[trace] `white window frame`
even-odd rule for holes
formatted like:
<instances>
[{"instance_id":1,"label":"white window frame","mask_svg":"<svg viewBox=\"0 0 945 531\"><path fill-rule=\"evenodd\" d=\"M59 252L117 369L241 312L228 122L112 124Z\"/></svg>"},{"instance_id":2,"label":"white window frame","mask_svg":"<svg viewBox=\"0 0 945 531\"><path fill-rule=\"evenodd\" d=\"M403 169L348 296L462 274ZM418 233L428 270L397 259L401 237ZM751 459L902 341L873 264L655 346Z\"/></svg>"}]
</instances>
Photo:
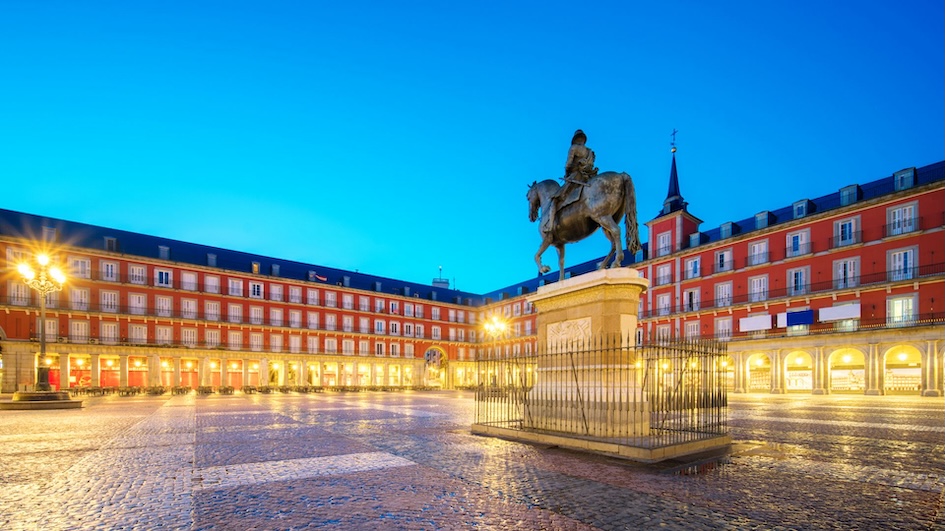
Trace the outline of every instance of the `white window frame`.
<instances>
[{"instance_id":1,"label":"white window frame","mask_svg":"<svg viewBox=\"0 0 945 531\"><path fill-rule=\"evenodd\" d=\"M835 289L843 289L857 287L859 284L860 258L858 257L850 257L833 261L833 276Z\"/></svg>"},{"instance_id":2,"label":"white window frame","mask_svg":"<svg viewBox=\"0 0 945 531\"><path fill-rule=\"evenodd\" d=\"M917 220L918 206L918 201L896 205L887 209L887 227L886 236L894 236L911 233L917 230L918 226Z\"/></svg>"},{"instance_id":3,"label":"white window frame","mask_svg":"<svg viewBox=\"0 0 945 531\"><path fill-rule=\"evenodd\" d=\"M768 275L766 274L752 277L749 277L748 281L749 291L749 302L761 302L767 300L769 288Z\"/></svg>"},{"instance_id":4,"label":"white window frame","mask_svg":"<svg viewBox=\"0 0 945 531\"><path fill-rule=\"evenodd\" d=\"M686 275L685 279L690 279L697 278L701 277L701 257L695 257L686 260L685 265Z\"/></svg>"}]
</instances>

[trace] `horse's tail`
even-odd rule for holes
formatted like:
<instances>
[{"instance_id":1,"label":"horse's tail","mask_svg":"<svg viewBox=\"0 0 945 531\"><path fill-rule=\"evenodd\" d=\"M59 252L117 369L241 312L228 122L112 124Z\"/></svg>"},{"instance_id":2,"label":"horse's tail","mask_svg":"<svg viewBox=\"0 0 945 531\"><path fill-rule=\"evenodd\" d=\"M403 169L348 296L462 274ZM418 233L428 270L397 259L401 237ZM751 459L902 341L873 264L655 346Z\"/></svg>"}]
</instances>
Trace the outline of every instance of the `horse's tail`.
<instances>
[{"instance_id":1,"label":"horse's tail","mask_svg":"<svg viewBox=\"0 0 945 531\"><path fill-rule=\"evenodd\" d=\"M628 174L624 173L625 178L624 185L624 215L626 239L626 247L629 252L634 253L642 249L640 241L637 217L635 190L632 179Z\"/></svg>"}]
</instances>

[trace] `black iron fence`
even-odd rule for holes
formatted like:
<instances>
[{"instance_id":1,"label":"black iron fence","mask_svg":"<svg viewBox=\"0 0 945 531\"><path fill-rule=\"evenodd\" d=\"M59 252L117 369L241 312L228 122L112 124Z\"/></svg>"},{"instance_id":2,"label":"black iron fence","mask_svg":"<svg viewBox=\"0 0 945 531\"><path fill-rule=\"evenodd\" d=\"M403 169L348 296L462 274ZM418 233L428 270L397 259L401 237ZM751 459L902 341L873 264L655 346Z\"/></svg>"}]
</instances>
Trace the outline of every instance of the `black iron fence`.
<instances>
[{"instance_id":1,"label":"black iron fence","mask_svg":"<svg viewBox=\"0 0 945 531\"><path fill-rule=\"evenodd\" d=\"M657 343L633 346L619 338L602 338L544 350L535 356L481 360L476 363L480 382L476 394L476 424L508 429L550 433L644 448L655 448L698 441L727 435L727 403L724 362L728 352L724 343L708 340Z\"/></svg>"}]
</instances>

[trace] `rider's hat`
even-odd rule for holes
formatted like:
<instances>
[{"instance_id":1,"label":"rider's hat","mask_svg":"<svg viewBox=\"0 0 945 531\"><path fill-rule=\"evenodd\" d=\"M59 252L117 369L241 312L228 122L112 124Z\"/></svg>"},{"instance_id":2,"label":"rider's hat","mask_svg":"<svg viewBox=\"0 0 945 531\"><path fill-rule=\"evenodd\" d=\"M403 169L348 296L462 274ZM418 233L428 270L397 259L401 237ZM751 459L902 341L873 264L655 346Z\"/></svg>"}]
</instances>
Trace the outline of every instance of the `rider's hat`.
<instances>
[{"instance_id":1,"label":"rider's hat","mask_svg":"<svg viewBox=\"0 0 945 531\"><path fill-rule=\"evenodd\" d=\"M581 129L575 130L572 140L572 144L578 143L579 139L581 143L585 143L587 140L585 133Z\"/></svg>"}]
</instances>

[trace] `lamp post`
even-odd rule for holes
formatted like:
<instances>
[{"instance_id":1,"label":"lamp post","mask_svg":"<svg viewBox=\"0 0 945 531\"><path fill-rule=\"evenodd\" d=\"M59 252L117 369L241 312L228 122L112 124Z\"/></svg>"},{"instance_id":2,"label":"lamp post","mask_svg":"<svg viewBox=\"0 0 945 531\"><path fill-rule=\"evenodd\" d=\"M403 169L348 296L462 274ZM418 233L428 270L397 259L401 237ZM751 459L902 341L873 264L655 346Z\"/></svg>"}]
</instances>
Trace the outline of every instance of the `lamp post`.
<instances>
[{"instance_id":1,"label":"lamp post","mask_svg":"<svg viewBox=\"0 0 945 531\"><path fill-rule=\"evenodd\" d=\"M492 339L492 358L497 360L499 357L497 350L498 342L498 338L508 330L508 322L497 314L493 314L491 317L487 318L483 325L484 330ZM495 385L495 382L489 382L489 385ZM491 376L491 373L484 376Z\"/></svg>"},{"instance_id":2,"label":"lamp post","mask_svg":"<svg viewBox=\"0 0 945 531\"><path fill-rule=\"evenodd\" d=\"M40 323L39 327L40 341L40 355L36 378L35 390L42 392L52 391L49 382L49 367L46 363L46 296L50 293L56 292L61 290L66 279L61 270L54 266L50 267L50 258L44 254L38 254L35 259L38 268L38 273L27 263L20 263L17 268L27 286L39 293L40 297Z\"/></svg>"}]
</instances>

